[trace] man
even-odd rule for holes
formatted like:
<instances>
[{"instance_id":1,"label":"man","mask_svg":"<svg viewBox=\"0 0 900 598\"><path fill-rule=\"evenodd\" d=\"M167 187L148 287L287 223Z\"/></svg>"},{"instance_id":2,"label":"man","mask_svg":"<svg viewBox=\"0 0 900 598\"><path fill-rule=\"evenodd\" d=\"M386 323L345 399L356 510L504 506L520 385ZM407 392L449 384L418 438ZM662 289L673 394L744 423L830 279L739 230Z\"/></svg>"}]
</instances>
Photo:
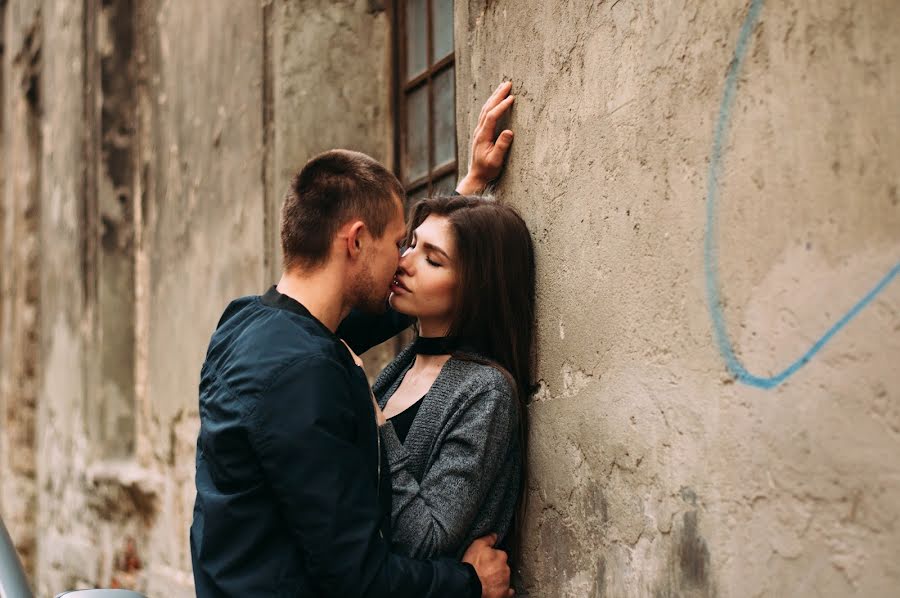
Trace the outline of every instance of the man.
<instances>
[{"instance_id":1,"label":"man","mask_svg":"<svg viewBox=\"0 0 900 598\"><path fill-rule=\"evenodd\" d=\"M390 481L366 378L334 331L352 308L383 312L404 236L403 189L395 177L373 159L355 152L334 150L311 159L293 181L282 212L282 245L286 264L279 284L264 295L234 300L225 311L213 335L201 373L200 402L201 427L197 446L196 499L190 537L197 596L473 597L511 597L505 552L493 549L493 536L474 541L459 562L448 559L421 561L390 554ZM493 136L497 120L512 104L509 83L496 90L483 108L473 142L470 169L458 188L463 193L477 192L498 175L513 134L505 130L495 142ZM357 347L377 342L384 331L374 330L368 339L352 339Z\"/></svg>"}]
</instances>

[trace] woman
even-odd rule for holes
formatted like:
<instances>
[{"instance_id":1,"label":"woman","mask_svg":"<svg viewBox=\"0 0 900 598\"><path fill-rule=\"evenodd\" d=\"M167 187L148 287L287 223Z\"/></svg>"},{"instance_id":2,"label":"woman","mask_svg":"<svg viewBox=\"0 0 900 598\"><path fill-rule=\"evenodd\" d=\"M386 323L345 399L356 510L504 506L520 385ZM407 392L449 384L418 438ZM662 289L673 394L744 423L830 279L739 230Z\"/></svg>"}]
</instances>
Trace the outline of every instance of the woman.
<instances>
[{"instance_id":1,"label":"woman","mask_svg":"<svg viewBox=\"0 0 900 598\"><path fill-rule=\"evenodd\" d=\"M535 275L532 241L524 221L513 208L475 195L424 199L414 206L409 231L390 299L393 310L416 318L418 337L383 370L372 388L380 413L381 435L392 473L392 523L394 550L416 557L459 556L474 539L494 532L506 547L523 490L526 418L525 399L530 391Z\"/></svg>"}]
</instances>

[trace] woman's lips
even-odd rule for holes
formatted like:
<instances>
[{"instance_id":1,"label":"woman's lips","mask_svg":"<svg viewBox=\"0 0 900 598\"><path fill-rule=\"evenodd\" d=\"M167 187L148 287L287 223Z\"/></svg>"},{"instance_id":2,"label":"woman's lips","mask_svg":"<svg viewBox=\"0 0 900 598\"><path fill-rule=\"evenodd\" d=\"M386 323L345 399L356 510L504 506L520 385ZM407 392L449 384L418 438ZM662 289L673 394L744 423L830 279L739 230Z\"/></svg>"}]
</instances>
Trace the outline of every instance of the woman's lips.
<instances>
[{"instance_id":1,"label":"woman's lips","mask_svg":"<svg viewBox=\"0 0 900 598\"><path fill-rule=\"evenodd\" d=\"M395 292L395 293L399 291L408 293L411 292L399 279L395 277L391 284L391 291Z\"/></svg>"}]
</instances>

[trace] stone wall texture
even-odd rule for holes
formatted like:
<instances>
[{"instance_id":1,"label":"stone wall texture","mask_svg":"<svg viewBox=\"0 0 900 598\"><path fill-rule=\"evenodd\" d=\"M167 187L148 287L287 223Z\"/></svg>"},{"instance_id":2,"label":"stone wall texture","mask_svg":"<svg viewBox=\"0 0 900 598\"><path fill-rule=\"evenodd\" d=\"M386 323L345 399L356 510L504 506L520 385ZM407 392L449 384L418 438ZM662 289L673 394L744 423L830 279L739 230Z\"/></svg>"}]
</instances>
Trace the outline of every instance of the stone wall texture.
<instances>
[{"instance_id":1,"label":"stone wall texture","mask_svg":"<svg viewBox=\"0 0 900 598\"><path fill-rule=\"evenodd\" d=\"M517 137L496 195L519 208L533 233L538 257L538 391L531 401L528 502L518 594L538 597L895 596L900 585L900 236L900 5L892 0L598 0L456 0L457 122L461 165L481 104L500 80L512 80L517 100L508 120ZM187 532L191 519L199 369L209 335L230 298L260 291L277 279L279 209L289 178L310 156L335 146L361 150L390 165L393 159L391 18L392 3L373 0L204 0L0 0L0 510L40 596L89 585L134 587L152 596L193 596ZM374 372L392 348L368 359Z\"/></svg>"},{"instance_id":2,"label":"stone wall texture","mask_svg":"<svg viewBox=\"0 0 900 598\"><path fill-rule=\"evenodd\" d=\"M456 2L459 132L470 130L483 98L499 78L513 80L517 98L510 124L517 136L498 194L521 209L538 244L538 333L540 390L530 406L529 500L523 577L533 596L891 596L900 584L900 428L900 281L900 206L898 202L900 143L900 38L890 32L900 25L900 4L889 0L752 2L742 0L565 2L468 0ZM736 362L761 379L776 376L803 354L882 280L887 285L803 367L774 387L729 372L715 333L707 296L711 270L717 273L722 319ZM721 157L717 184L712 184L714 251L705 251L711 164L718 138ZM729 69L737 66L731 109L721 110ZM751 20L741 63L734 62L747 15ZM721 111L731 124L717 136Z\"/></svg>"}]
</instances>

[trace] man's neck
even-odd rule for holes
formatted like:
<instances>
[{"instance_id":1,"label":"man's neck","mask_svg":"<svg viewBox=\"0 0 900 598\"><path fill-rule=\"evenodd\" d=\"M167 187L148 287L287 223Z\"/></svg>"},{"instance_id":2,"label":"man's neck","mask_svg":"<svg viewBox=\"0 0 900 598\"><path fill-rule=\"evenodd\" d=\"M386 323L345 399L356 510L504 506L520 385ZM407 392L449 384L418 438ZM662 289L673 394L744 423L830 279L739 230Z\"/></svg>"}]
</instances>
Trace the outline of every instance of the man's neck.
<instances>
[{"instance_id":1,"label":"man's neck","mask_svg":"<svg viewBox=\"0 0 900 598\"><path fill-rule=\"evenodd\" d=\"M284 272L276 287L277 291L293 299L301 304L318 320L333 332L350 311L350 307L345 304L344 289L343 285L345 279L342 272L338 272L335 268L324 267L313 271L300 271Z\"/></svg>"}]
</instances>

